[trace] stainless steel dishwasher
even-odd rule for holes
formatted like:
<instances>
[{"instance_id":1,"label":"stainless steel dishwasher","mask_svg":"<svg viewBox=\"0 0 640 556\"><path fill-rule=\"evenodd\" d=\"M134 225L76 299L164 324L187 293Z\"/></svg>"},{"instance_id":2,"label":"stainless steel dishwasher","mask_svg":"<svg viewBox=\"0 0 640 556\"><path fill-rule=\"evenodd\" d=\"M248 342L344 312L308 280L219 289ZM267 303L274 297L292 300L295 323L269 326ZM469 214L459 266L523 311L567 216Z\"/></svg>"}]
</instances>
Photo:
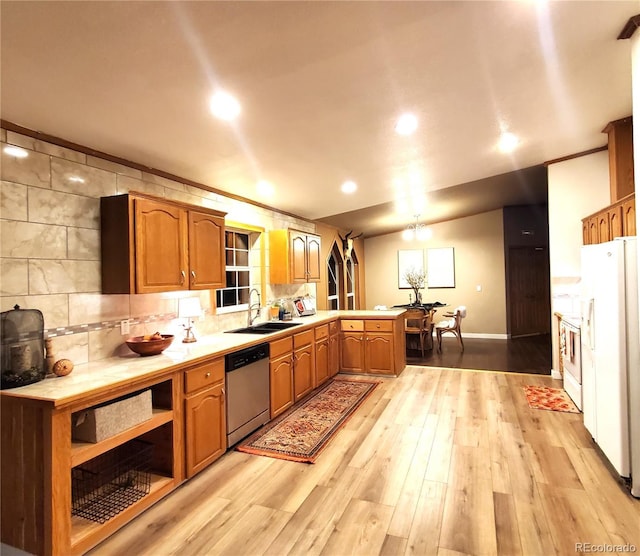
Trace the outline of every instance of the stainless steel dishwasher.
<instances>
[{"instance_id":1,"label":"stainless steel dishwasher","mask_svg":"<svg viewBox=\"0 0 640 556\"><path fill-rule=\"evenodd\" d=\"M227 439L227 447L232 446L258 428L269 421L270 414L269 373L269 343L264 343L226 355L225 359L226 381Z\"/></svg>"}]
</instances>

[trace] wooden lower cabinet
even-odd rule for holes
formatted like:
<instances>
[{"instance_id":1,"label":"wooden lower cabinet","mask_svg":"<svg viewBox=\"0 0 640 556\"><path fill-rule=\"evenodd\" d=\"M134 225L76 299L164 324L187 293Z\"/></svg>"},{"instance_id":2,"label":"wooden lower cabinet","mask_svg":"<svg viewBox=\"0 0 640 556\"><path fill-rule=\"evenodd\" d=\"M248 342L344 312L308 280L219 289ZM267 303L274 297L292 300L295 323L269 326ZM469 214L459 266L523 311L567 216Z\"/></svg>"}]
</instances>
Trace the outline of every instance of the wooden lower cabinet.
<instances>
[{"instance_id":1,"label":"wooden lower cabinet","mask_svg":"<svg viewBox=\"0 0 640 556\"><path fill-rule=\"evenodd\" d=\"M185 423L186 473L187 477L191 477L209 465L225 453L226 449L226 434L225 379L224 358L218 358L213 361L185 371Z\"/></svg>"},{"instance_id":2,"label":"wooden lower cabinet","mask_svg":"<svg viewBox=\"0 0 640 556\"><path fill-rule=\"evenodd\" d=\"M184 478L183 431L180 404L182 400L182 372L147 379L134 380L111 391L77 396L73 400L59 406L47 401L3 395L0 405L2 427L0 471L1 542L32 554L65 556L85 553L176 488ZM92 475L83 470L110 464L103 461L119 458L122 454L136 450L138 440L152 445L146 464L149 472L150 488L148 493L102 523L72 513L74 495L78 492L72 477L82 483L84 478ZM151 389L153 412L151 418L94 443L84 442L71 439L75 414L119 401ZM92 495L91 485L90 481L86 486ZM99 491L95 504L100 504Z\"/></svg>"},{"instance_id":3,"label":"wooden lower cabinet","mask_svg":"<svg viewBox=\"0 0 640 556\"><path fill-rule=\"evenodd\" d=\"M340 368L342 372L394 375L400 374L404 368L406 362L404 336L401 326L402 321L389 319L342 320L341 325L342 330Z\"/></svg>"},{"instance_id":4,"label":"wooden lower cabinet","mask_svg":"<svg viewBox=\"0 0 640 556\"><path fill-rule=\"evenodd\" d=\"M332 377L339 373L340 367L340 341L338 321L329 322L329 376Z\"/></svg>"},{"instance_id":5,"label":"wooden lower cabinet","mask_svg":"<svg viewBox=\"0 0 640 556\"><path fill-rule=\"evenodd\" d=\"M315 328L315 387L319 386L326 382L330 377L330 364L329 341L329 325L325 324Z\"/></svg>"},{"instance_id":6,"label":"wooden lower cabinet","mask_svg":"<svg viewBox=\"0 0 640 556\"><path fill-rule=\"evenodd\" d=\"M393 338L392 334L374 333L368 333L365 338L365 359L368 363L368 368L366 372L380 374L392 374L394 369L393 354Z\"/></svg>"},{"instance_id":7,"label":"wooden lower cabinet","mask_svg":"<svg viewBox=\"0 0 640 556\"><path fill-rule=\"evenodd\" d=\"M313 390L315 386L315 376L314 331L311 329L293 335L293 342L294 346L293 357L293 373L294 395L294 403L301 399Z\"/></svg>"},{"instance_id":8,"label":"wooden lower cabinet","mask_svg":"<svg viewBox=\"0 0 640 556\"><path fill-rule=\"evenodd\" d=\"M291 336L270 343L270 415L272 419L279 415L293 405L294 401L293 368L293 353L292 355L293 343Z\"/></svg>"},{"instance_id":9,"label":"wooden lower cabinet","mask_svg":"<svg viewBox=\"0 0 640 556\"><path fill-rule=\"evenodd\" d=\"M293 338L290 336L269 343L269 371L270 385L271 417L272 419L288 409L293 405Z\"/></svg>"}]
</instances>

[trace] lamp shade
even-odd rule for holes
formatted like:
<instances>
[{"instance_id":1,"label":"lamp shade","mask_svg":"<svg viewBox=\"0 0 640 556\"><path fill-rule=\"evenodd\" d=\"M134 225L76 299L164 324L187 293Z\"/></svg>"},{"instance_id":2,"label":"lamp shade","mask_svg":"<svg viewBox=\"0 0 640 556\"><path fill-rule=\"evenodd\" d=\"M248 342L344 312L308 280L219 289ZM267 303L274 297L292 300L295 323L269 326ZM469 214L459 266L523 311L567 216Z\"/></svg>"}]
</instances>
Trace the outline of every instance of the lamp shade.
<instances>
[{"instance_id":1,"label":"lamp shade","mask_svg":"<svg viewBox=\"0 0 640 556\"><path fill-rule=\"evenodd\" d=\"M190 297L188 298L183 298L179 300L178 311L178 318L188 318L200 316L202 312L200 301L199 297Z\"/></svg>"}]
</instances>

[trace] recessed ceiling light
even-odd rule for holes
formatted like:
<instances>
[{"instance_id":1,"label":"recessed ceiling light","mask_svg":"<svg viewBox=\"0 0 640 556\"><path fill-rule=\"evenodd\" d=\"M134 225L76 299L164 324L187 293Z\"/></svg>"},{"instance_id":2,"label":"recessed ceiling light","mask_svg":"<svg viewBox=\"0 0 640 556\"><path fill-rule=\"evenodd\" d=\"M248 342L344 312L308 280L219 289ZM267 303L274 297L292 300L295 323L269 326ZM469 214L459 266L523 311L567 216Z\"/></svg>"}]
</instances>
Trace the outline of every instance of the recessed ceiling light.
<instances>
[{"instance_id":1,"label":"recessed ceiling light","mask_svg":"<svg viewBox=\"0 0 640 556\"><path fill-rule=\"evenodd\" d=\"M256 188L259 194L263 196L272 196L275 192L273 185L269 182L265 180L261 180L256 184Z\"/></svg>"},{"instance_id":2,"label":"recessed ceiling light","mask_svg":"<svg viewBox=\"0 0 640 556\"><path fill-rule=\"evenodd\" d=\"M519 141L518 137L512 133L508 132L503 132L500 137L498 144L498 149L503 153L508 153L513 152L518 145Z\"/></svg>"},{"instance_id":3,"label":"recessed ceiling light","mask_svg":"<svg viewBox=\"0 0 640 556\"><path fill-rule=\"evenodd\" d=\"M218 91L210 98L210 109L214 116L225 121L230 121L235 119L240 114L241 108L239 103L235 97L224 91Z\"/></svg>"},{"instance_id":4,"label":"recessed ceiling light","mask_svg":"<svg viewBox=\"0 0 640 556\"><path fill-rule=\"evenodd\" d=\"M412 134L416 131L418 123L416 116L410 113L406 113L401 115L397 121L395 128L395 130L398 134L407 136Z\"/></svg>"},{"instance_id":5,"label":"recessed ceiling light","mask_svg":"<svg viewBox=\"0 0 640 556\"><path fill-rule=\"evenodd\" d=\"M19 147L14 146L10 145L6 145L4 149L4 152L9 155L18 158L25 158L28 156L28 152L26 150Z\"/></svg>"},{"instance_id":6,"label":"recessed ceiling light","mask_svg":"<svg viewBox=\"0 0 640 556\"><path fill-rule=\"evenodd\" d=\"M85 183L85 181L82 177L76 176L70 176L68 179L68 181L78 183Z\"/></svg>"},{"instance_id":7,"label":"recessed ceiling light","mask_svg":"<svg viewBox=\"0 0 640 556\"><path fill-rule=\"evenodd\" d=\"M341 189L343 193L348 194L354 193L357 189L357 185L354 181L348 180L342 184Z\"/></svg>"}]
</instances>

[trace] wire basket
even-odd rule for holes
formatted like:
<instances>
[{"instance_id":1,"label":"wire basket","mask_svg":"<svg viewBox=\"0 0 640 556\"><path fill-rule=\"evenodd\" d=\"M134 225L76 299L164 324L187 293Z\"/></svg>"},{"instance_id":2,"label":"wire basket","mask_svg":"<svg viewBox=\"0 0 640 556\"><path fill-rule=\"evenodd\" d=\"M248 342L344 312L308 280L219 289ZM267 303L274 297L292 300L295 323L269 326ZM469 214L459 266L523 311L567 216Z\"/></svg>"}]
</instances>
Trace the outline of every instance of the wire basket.
<instances>
[{"instance_id":1,"label":"wire basket","mask_svg":"<svg viewBox=\"0 0 640 556\"><path fill-rule=\"evenodd\" d=\"M72 514L99 523L104 523L150 492L150 467L153 445L139 440L133 440L72 469Z\"/></svg>"}]
</instances>

